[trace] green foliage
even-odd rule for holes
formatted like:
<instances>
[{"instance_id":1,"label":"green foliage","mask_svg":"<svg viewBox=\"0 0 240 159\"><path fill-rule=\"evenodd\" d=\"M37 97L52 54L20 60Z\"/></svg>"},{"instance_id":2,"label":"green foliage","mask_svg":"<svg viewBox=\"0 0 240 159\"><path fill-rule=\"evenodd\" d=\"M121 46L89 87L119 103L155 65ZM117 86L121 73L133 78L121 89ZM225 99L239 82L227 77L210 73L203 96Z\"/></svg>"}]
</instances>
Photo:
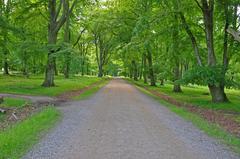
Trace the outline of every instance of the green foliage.
<instances>
[{"instance_id":1,"label":"green foliage","mask_svg":"<svg viewBox=\"0 0 240 159\"><path fill-rule=\"evenodd\" d=\"M24 154L26 152L37 142L43 133L50 129L56 122L59 118L60 116L60 112L58 112L55 108L51 107L44 109L40 112L21 122L20 122L13 126L5 130L0 132L0 158L7 158L16 159L21 158Z\"/></svg>"},{"instance_id":2,"label":"green foliage","mask_svg":"<svg viewBox=\"0 0 240 159\"><path fill-rule=\"evenodd\" d=\"M29 101L23 99L17 98L11 98L7 97L3 99L5 100L4 101L0 106L5 107L23 107L30 103Z\"/></svg>"},{"instance_id":3,"label":"green foliage","mask_svg":"<svg viewBox=\"0 0 240 159\"><path fill-rule=\"evenodd\" d=\"M0 122L4 121L4 120L6 116L6 115L1 113L0 116Z\"/></svg>"},{"instance_id":4,"label":"green foliage","mask_svg":"<svg viewBox=\"0 0 240 159\"><path fill-rule=\"evenodd\" d=\"M185 73L182 79L178 81L179 83L188 84L207 85L213 85L218 86L222 83L220 82L224 82L225 86L229 88L233 87L235 88L239 88L239 84L236 82L235 82L229 78L225 77L223 74L223 70L222 66L215 66L211 67L201 66L195 66L190 70Z\"/></svg>"},{"instance_id":5,"label":"green foliage","mask_svg":"<svg viewBox=\"0 0 240 159\"><path fill-rule=\"evenodd\" d=\"M239 25L239 16L238 12L239 4L234 0L224 1L224 3L216 0L213 13L213 31L214 47L216 62L212 67L208 67L209 58L208 53L208 45L206 43L206 26L204 23L203 13L195 1L190 3L189 0L165 0L161 1L147 0L123 0L92 1L86 0L77 2L70 15L69 24L69 40L65 41L66 25L68 23L64 23L58 32L56 44L49 44L48 37L49 14L48 5L49 1L43 0L38 1L30 0L25 1L9 1L6 4L0 3L0 63L7 64L11 74L23 74L27 77L37 74L44 74L49 52L53 52L49 58L54 58L55 68L58 74L64 74L68 65L69 67L70 76L78 74L83 75L97 75L101 67L104 75L120 75L131 76L133 70L132 61L136 64L138 78L143 78L143 74L146 73L148 78L154 76L158 79L163 79L172 81L176 81L181 84L192 83L204 85L217 85L221 82L228 88L238 88L240 82L239 57L240 45L228 34L227 57L228 62L226 75L222 74L224 45L223 44L225 35L225 25L228 14L229 20L229 26L236 30ZM202 61L202 67L196 66L196 54L191 40L194 36L196 45L199 50L199 57ZM153 63L151 67L148 62L143 63L147 53L151 54ZM187 26L193 35L191 38L186 30L186 26L183 22L180 15L184 15ZM61 8L60 1L56 1L56 9ZM151 76L149 69L153 67L153 73ZM58 20L63 12L60 9ZM183 74L185 79L180 80ZM69 0L71 6L73 1ZM225 15L225 9L227 9L227 14ZM179 74L175 73L178 69Z\"/></svg>"},{"instance_id":6,"label":"green foliage","mask_svg":"<svg viewBox=\"0 0 240 159\"><path fill-rule=\"evenodd\" d=\"M197 66L193 68L185 73L183 78L184 79L180 80L187 84L189 83L193 84L204 85L209 85L207 84L214 85L219 85L222 80L223 80L222 71L222 67L217 66L215 67L213 67Z\"/></svg>"},{"instance_id":7,"label":"green foliage","mask_svg":"<svg viewBox=\"0 0 240 159\"><path fill-rule=\"evenodd\" d=\"M190 85L186 86L182 86L182 93L174 93L172 90L172 84L168 82L165 83L164 86L161 86L160 83L157 83L157 87L150 87L146 84L145 83L144 85L142 81L136 81L138 82L133 82L141 86L149 87L148 88L148 89L161 92L174 98L181 101L193 104L193 105L208 109L218 110L235 113L236 112L240 112L240 106L239 108L240 102L240 98L239 93L240 95L240 90L228 89L226 91L227 96L228 94L229 100L232 102L226 103L220 103L222 104L216 103L212 103L210 94L208 93L208 89L206 86Z\"/></svg>"}]
</instances>

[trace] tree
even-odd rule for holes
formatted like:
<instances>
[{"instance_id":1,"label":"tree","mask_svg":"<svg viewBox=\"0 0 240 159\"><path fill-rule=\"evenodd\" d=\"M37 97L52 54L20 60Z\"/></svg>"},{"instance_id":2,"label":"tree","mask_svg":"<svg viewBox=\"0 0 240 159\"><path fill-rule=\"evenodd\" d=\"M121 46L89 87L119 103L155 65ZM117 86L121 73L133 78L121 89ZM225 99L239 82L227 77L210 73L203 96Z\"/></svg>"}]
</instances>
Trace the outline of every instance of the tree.
<instances>
[{"instance_id":1,"label":"tree","mask_svg":"<svg viewBox=\"0 0 240 159\"><path fill-rule=\"evenodd\" d=\"M70 43L70 15L69 13L66 17L66 19L64 31L64 42L68 44ZM65 78L69 78L70 62L71 58L70 60L70 53L68 50L65 54L65 67L64 74ZM65 6L67 8L67 12L70 12L69 3L67 0Z\"/></svg>"},{"instance_id":2,"label":"tree","mask_svg":"<svg viewBox=\"0 0 240 159\"><path fill-rule=\"evenodd\" d=\"M90 20L89 18L90 23L88 25L88 29L92 34L93 39L95 47L96 60L98 65L98 77L102 77L104 73L104 67L109 61L110 56L111 58L111 54L114 50L117 44L117 40L114 34L112 34L112 26L109 25L111 25L109 22L111 19L109 12L111 11L103 9L99 8L101 9L96 9L94 13L92 13L91 18Z\"/></svg>"},{"instance_id":3,"label":"tree","mask_svg":"<svg viewBox=\"0 0 240 159\"><path fill-rule=\"evenodd\" d=\"M55 85L54 82L55 64L56 66L55 59L55 55L58 50L58 48L56 48L57 38L59 30L61 29L65 22L68 18L74 7L77 2L77 0L73 0L75 1L73 3L69 10L69 0L61 0L57 8L57 4L56 0L49 0L48 5L49 16L48 37L48 44L49 46L48 59L45 74L45 79L42 85L42 86L47 87L51 87ZM62 9L62 13L61 11Z\"/></svg>"},{"instance_id":4,"label":"tree","mask_svg":"<svg viewBox=\"0 0 240 159\"><path fill-rule=\"evenodd\" d=\"M9 74L9 67L8 60L9 50L8 46L9 36L9 32L8 28L4 27L3 26L1 30L2 38L1 43L0 43L2 47L3 53L3 62L4 74L7 75ZM10 20L10 15L12 11L12 1L10 0L6 0L8 1L1 0L0 3L0 17L3 17L3 21L4 19L6 22L7 24Z\"/></svg>"},{"instance_id":5,"label":"tree","mask_svg":"<svg viewBox=\"0 0 240 159\"><path fill-rule=\"evenodd\" d=\"M27 77L33 74L46 74L42 86L49 87L54 86L54 73L64 74L65 78L75 74L86 75L97 75L101 77L105 75L123 75L137 80L141 80L155 87L159 81L162 86L165 81L172 84L174 92L181 92L181 85L190 83L207 86L213 101L219 103L229 101L225 93L225 88L237 88L240 78L239 63L240 57L238 53L240 48L239 24L239 3L235 0L216 1L212 0L196 0L192 1L188 0L164 0L160 1L148 0L111 0L107 1L47 0L34 1L30 0L20 1L0 0L0 59L5 74L12 72L19 72Z\"/></svg>"},{"instance_id":6,"label":"tree","mask_svg":"<svg viewBox=\"0 0 240 159\"><path fill-rule=\"evenodd\" d=\"M214 23L213 19L214 15L214 11L215 1L213 0L208 0L210 1L205 0L201 0L201 2L196 1L197 5L198 5L202 12L204 24L206 42L208 53L208 67L216 67L217 65L217 61L215 53L214 42ZM227 68L226 68L228 64L227 55L227 49L226 51L227 45L227 37L225 37L224 48L223 58L223 62L222 67L223 65L223 71L221 81L219 81L219 84L215 83L208 83L208 86L212 97L212 101L215 102L227 102L228 100L224 90L225 86L225 81L224 83L225 77L225 73ZM225 14L226 18L226 25L228 25L228 17L227 13ZM228 4L225 4L225 12L227 12ZM225 30L225 36L227 35ZM224 29L226 30L228 27Z\"/></svg>"}]
</instances>

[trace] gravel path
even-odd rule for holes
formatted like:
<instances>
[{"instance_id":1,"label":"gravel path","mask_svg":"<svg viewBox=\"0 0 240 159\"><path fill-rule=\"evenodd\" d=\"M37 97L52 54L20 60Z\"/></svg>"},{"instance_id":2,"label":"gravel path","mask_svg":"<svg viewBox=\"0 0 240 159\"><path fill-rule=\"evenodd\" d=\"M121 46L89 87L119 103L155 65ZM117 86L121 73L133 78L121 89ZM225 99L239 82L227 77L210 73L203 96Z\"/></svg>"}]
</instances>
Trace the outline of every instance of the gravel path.
<instances>
[{"instance_id":1,"label":"gravel path","mask_svg":"<svg viewBox=\"0 0 240 159\"><path fill-rule=\"evenodd\" d=\"M238 159L240 158L230 151L225 147L206 135L195 127L190 123L185 121L151 98L141 93L135 88L124 81L119 80L112 80L108 85L103 88L95 95L87 100L64 103L65 107L58 107L64 113L64 117L57 127L44 137L41 142L34 147L23 159Z\"/></svg>"}]
</instances>

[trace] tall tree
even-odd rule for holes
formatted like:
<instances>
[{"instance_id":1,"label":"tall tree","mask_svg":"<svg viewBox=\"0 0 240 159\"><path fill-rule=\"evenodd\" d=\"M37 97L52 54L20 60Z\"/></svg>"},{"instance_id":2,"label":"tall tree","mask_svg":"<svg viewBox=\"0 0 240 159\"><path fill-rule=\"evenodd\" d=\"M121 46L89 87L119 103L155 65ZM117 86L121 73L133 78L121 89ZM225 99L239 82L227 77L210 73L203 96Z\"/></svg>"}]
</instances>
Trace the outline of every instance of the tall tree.
<instances>
[{"instance_id":1,"label":"tall tree","mask_svg":"<svg viewBox=\"0 0 240 159\"><path fill-rule=\"evenodd\" d=\"M215 0L201 0L201 2L200 2L197 0L195 0L202 12L204 25L206 42L208 54L208 67L216 67L217 65L217 61L215 53L214 42L214 16ZM212 101L215 102L226 102L229 100L228 99L225 93L224 88L225 88L224 84L225 76L225 72L222 76L220 83L221 84L213 83L208 83L208 86L212 97ZM226 35L227 35L225 32L225 42L224 47L225 47L223 55L223 68L227 66L228 61L226 61L227 55L226 57L227 51L226 49L227 45L227 39ZM226 25L228 25L228 24L227 20L228 16L226 16ZM224 6L228 8L228 4L224 4L227 6ZM226 72L226 70L223 71Z\"/></svg>"},{"instance_id":2,"label":"tall tree","mask_svg":"<svg viewBox=\"0 0 240 159\"><path fill-rule=\"evenodd\" d=\"M1 31L2 37L1 44L3 52L3 64L4 74L7 75L9 74L9 65L8 61L9 51L8 45L9 37L9 31L6 27L2 27ZM12 0L6 0L8 1L2 0L1 0L0 5L1 10L0 11L0 17L3 17L3 21L4 20L8 23L10 20L10 15L12 11Z\"/></svg>"},{"instance_id":3,"label":"tall tree","mask_svg":"<svg viewBox=\"0 0 240 159\"><path fill-rule=\"evenodd\" d=\"M70 15L69 13L66 17L66 19L64 31L64 42L69 45L70 43ZM65 78L69 78L70 64L71 58L70 60L71 56L70 58L70 52L68 51L66 51L65 56L65 67L64 74ZM69 3L70 2L66 1L66 6L64 7L66 7L68 12L70 12Z\"/></svg>"},{"instance_id":4,"label":"tall tree","mask_svg":"<svg viewBox=\"0 0 240 159\"><path fill-rule=\"evenodd\" d=\"M72 11L77 1L78 0L74 0L73 4L72 5L69 10L68 3L69 5L69 0L61 0L58 5L56 0L49 0L48 5L49 17L48 36L48 43L50 48L49 48L47 64L45 74L45 79L42 85L42 86L46 87L50 87L55 86L54 81L54 76L56 64L55 61L55 56L57 55L53 55L57 52L58 48L56 48L57 38L59 30L60 30L69 16L69 15Z\"/></svg>"}]
</instances>

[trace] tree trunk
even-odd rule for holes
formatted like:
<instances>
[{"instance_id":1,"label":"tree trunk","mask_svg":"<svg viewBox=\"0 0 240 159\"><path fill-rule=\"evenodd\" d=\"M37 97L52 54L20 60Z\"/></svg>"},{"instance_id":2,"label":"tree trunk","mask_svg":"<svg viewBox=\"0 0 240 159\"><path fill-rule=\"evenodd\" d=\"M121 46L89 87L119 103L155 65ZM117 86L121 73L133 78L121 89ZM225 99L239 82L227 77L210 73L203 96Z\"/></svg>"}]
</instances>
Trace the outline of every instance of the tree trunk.
<instances>
[{"instance_id":1,"label":"tree trunk","mask_svg":"<svg viewBox=\"0 0 240 159\"><path fill-rule=\"evenodd\" d=\"M144 70L143 66L144 68L143 64L144 58L142 54L141 65L139 73L139 79L142 80L143 74L143 68Z\"/></svg>"},{"instance_id":2,"label":"tree trunk","mask_svg":"<svg viewBox=\"0 0 240 159\"><path fill-rule=\"evenodd\" d=\"M65 59L65 65L64 76L67 80L69 78L70 66L70 53L68 52L66 52Z\"/></svg>"},{"instance_id":3,"label":"tree trunk","mask_svg":"<svg viewBox=\"0 0 240 159\"><path fill-rule=\"evenodd\" d=\"M229 19L228 2L226 1L224 5L225 22L224 34L223 51L223 64L222 75L222 79L220 83L220 87L218 88L220 91L221 92L215 94L219 94L219 99L215 99L215 97L213 101L216 102L227 102L229 101L225 93L225 76L228 69L229 61L228 44L228 34L227 30L229 26Z\"/></svg>"},{"instance_id":4,"label":"tree trunk","mask_svg":"<svg viewBox=\"0 0 240 159\"><path fill-rule=\"evenodd\" d=\"M5 58L4 56L3 67L4 71L3 74L5 75L9 75L9 67L8 63L7 58L6 56L8 55L4 54Z\"/></svg>"},{"instance_id":5,"label":"tree trunk","mask_svg":"<svg viewBox=\"0 0 240 159\"><path fill-rule=\"evenodd\" d=\"M129 76L132 80L133 77L133 74L132 67L129 67Z\"/></svg>"},{"instance_id":6,"label":"tree trunk","mask_svg":"<svg viewBox=\"0 0 240 159\"><path fill-rule=\"evenodd\" d=\"M206 41L208 52L208 66L216 66L216 59L214 47L213 24L214 4L214 0L212 0L206 1L208 0L202 0L202 6L201 8L203 13L204 23L205 27ZM225 86L225 71L223 71L224 73L222 77L222 81L220 81L220 86L212 85L210 84L208 85L212 99L212 102L219 103L228 101L227 97L224 91ZM227 39L226 32L227 34L227 29L225 28L224 47L223 60L224 66L223 67L227 66L228 61L227 56ZM228 26L228 17L226 14L226 22L225 27ZM226 7L225 9L225 15L226 13Z\"/></svg>"},{"instance_id":7,"label":"tree trunk","mask_svg":"<svg viewBox=\"0 0 240 159\"><path fill-rule=\"evenodd\" d=\"M178 93L182 92L182 90L180 84L176 83L177 80L179 80L181 75L180 71L180 67L179 63L177 63L174 69L174 83L173 92Z\"/></svg>"},{"instance_id":8,"label":"tree trunk","mask_svg":"<svg viewBox=\"0 0 240 159\"><path fill-rule=\"evenodd\" d=\"M51 46L56 44L57 40L57 36L59 31L65 23L66 19L72 11L77 1L78 0L74 0L72 5L70 8L66 6L69 4L69 0L63 0L59 2L63 4L61 5L57 8L57 1L55 0L48 0L49 21L48 28L48 44ZM51 87L55 85L54 82L54 73L58 74L57 73L56 66L56 61L54 56L53 58L53 54L57 51L55 49L51 48L50 49L48 54L47 67L46 65L45 77L44 81L42 85L42 86L47 87ZM60 14L61 12L61 16L59 16Z\"/></svg>"},{"instance_id":9,"label":"tree trunk","mask_svg":"<svg viewBox=\"0 0 240 159\"><path fill-rule=\"evenodd\" d=\"M147 70L146 61L147 63L146 59L146 56L147 55L143 54L143 77L145 85L147 82Z\"/></svg>"},{"instance_id":10,"label":"tree trunk","mask_svg":"<svg viewBox=\"0 0 240 159\"><path fill-rule=\"evenodd\" d=\"M55 76L58 76L57 61L56 57L53 57L54 68L54 72Z\"/></svg>"},{"instance_id":11,"label":"tree trunk","mask_svg":"<svg viewBox=\"0 0 240 159\"><path fill-rule=\"evenodd\" d=\"M36 74L37 72L36 61L34 56L33 62L33 66L34 64L32 71L33 74Z\"/></svg>"},{"instance_id":12,"label":"tree trunk","mask_svg":"<svg viewBox=\"0 0 240 159\"><path fill-rule=\"evenodd\" d=\"M181 86L178 84L174 84L173 91L173 92L177 93L181 93L182 91Z\"/></svg>"},{"instance_id":13,"label":"tree trunk","mask_svg":"<svg viewBox=\"0 0 240 159\"><path fill-rule=\"evenodd\" d=\"M137 81L138 80L138 76L137 67L135 60L132 60L132 67L134 80Z\"/></svg>"},{"instance_id":14,"label":"tree trunk","mask_svg":"<svg viewBox=\"0 0 240 159\"><path fill-rule=\"evenodd\" d=\"M81 70L81 75L84 76L84 71L85 61L86 60L82 59Z\"/></svg>"},{"instance_id":15,"label":"tree trunk","mask_svg":"<svg viewBox=\"0 0 240 159\"><path fill-rule=\"evenodd\" d=\"M66 18L65 26L64 31L64 42L67 44L71 43L70 42L70 17L69 14ZM69 78L70 66L71 59L70 57L70 53L68 50L65 54L65 65L64 76L65 78ZM69 4L67 0L66 7L69 8Z\"/></svg>"},{"instance_id":16,"label":"tree trunk","mask_svg":"<svg viewBox=\"0 0 240 159\"><path fill-rule=\"evenodd\" d=\"M178 16L175 12L174 16L174 20L175 18L174 24L178 27L174 28L174 29L172 33L173 48L172 51L173 49L172 55L173 53L173 63L175 64L173 69L174 75L174 81L173 79L174 84L173 88L173 92L179 93L182 92L180 84L176 83L176 81L180 79L181 73L180 64L180 60L179 53L180 55L179 48L179 40L180 42L179 35L179 21Z\"/></svg>"},{"instance_id":17,"label":"tree trunk","mask_svg":"<svg viewBox=\"0 0 240 159\"><path fill-rule=\"evenodd\" d=\"M229 101L225 93L224 88L224 87L219 86L209 85L208 88L209 86L209 90L212 98L212 102L216 103L220 103L227 102Z\"/></svg>"},{"instance_id":18,"label":"tree trunk","mask_svg":"<svg viewBox=\"0 0 240 159\"><path fill-rule=\"evenodd\" d=\"M56 44L58 31L56 31L56 0L49 0L48 4L48 8L50 15L50 19L48 27L48 44L51 46ZM47 64L45 72L45 78L43 83L42 86L47 87L51 87L55 86L54 81L55 63L53 55L55 52L54 48L50 48L48 55Z\"/></svg>"},{"instance_id":19,"label":"tree trunk","mask_svg":"<svg viewBox=\"0 0 240 159\"><path fill-rule=\"evenodd\" d=\"M150 50L147 49L147 57L149 69L150 84L152 86L156 86L155 78L154 73L152 61L152 55L150 51Z\"/></svg>"},{"instance_id":20,"label":"tree trunk","mask_svg":"<svg viewBox=\"0 0 240 159\"><path fill-rule=\"evenodd\" d=\"M1 32L3 36L2 46L3 50L3 70L4 68L3 73L5 75L9 75L9 68L8 59L9 51L7 47L8 43L8 29L4 29L4 28L0 30L3 32ZM0 16L6 18L6 19L9 23L10 18L9 20L10 13L12 12L12 6L11 8L12 2L11 0L6 1L2 0L0 4Z\"/></svg>"},{"instance_id":21,"label":"tree trunk","mask_svg":"<svg viewBox=\"0 0 240 159\"><path fill-rule=\"evenodd\" d=\"M86 68L86 74L89 75L90 75L89 72L89 65L87 61Z\"/></svg>"},{"instance_id":22,"label":"tree trunk","mask_svg":"<svg viewBox=\"0 0 240 159\"><path fill-rule=\"evenodd\" d=\"M55 73L54 66L54 61L52 56L53 52L49 53L48 54L48 58L47 65L45 73L45 79L42 85L42 86L46 87L50 87L55 86L54 81L54 71Z\"/></svg>"},{"instance_id":23,"label":"tree trunk","mask_svg":"<svg viewBox=\"0 0 240 159\"><path fill-rule=\"evenodd\" d=\"M94 42L95 44L96 56L98 67L98 77L103 77L103 68L105 64L106 61L105 61L107 57L105 56L106 54L104 47L104 43L101 36L97 34L94 34L95 38Z\"/></svg>"},{"instance_id":24,"label":"tree trunk","mask_svg":"<svg viewBox=\"0 0 240 159\"><path fill-rule=\"evenodd\" d=\"M98 69L99 67L98 76L99 77L103 77L103 66L101 65L99 65Z\"/></svg>"},{"instance_id":25,"label":"tree trunk","mask_svg":"<svg viewBox=\"0 0 240 159\"><path fill-rule=\"evenodd\" d=\"M213 28L213 23L214 5L214 0L209 0L209 2L206 0L202 0L202 9L204 22L205 28L206 39L208 54L208 65L211 66L215 66L216 64L216 58L214 48Z\"/></svg>"},{"instance_id":26,"label":"tree trunk","mask_svg":"<svg viewBox=\"0 0 240 159\"><path fill-rule=\"evenodd\" d=\"M85 73L85 70L88 69L87 66L88 68L87 64L88 66L87 59L86 54L87 54L89 46L89 45L88 43L86 47L85 45L87 44L83 44L82 54L81 63L81 72L83 77ZM86 64L86 68L85 67Z\"/></svg>"},{"instance_id":27,"label":"tree trunk","mask_svg":"<svg viewBox=\"0 0 240 159\"><path fill-rule=\"evenodd\" d=\"M3 48L4 55L3 60L3 70L4 68L3 72L4 70L3 74L5 75L9 75L9 70L8 57L9 51L6 45L7 45L7 42L8 38L7 40L8 33L5 29L5 32L3 32L3 41L4 45Z\"/></svg>"},{"instance_id":28,"label":"tree trunk","mask_svg":"<svg viewBox=\"0 0 240 159\"><path fill-rule=\"evenodd\" d=\"M99 70L98 77L103 77L103 57L104 59L103 54L103 50L100 44L99 54L100 52L99 59Z\"/></svg>"},{"instance_id":29,"label":"tree trunk","mask_svg":"<svg viewBox=\"0 0 240 159\"><path fill-rule=\"evenodd\" d=\"M160 79L160 85L163 86L164 84L164 79Z\"/></svg>"},{"instance_id":30,"label":"tree trunk","mask_svg":"<svg viewBox=\"0 0 240 159\"><path fill-rule=\"evenodd\" d=\"M47 67L46 65L45 75L45 79L42 85L42 86L47 87L51 87L55 86L54 81L55 65L56 67L55 62L53 55L55 52L56 51L52 48L51 47L48 54ZM54 32L52 27L50 24L49 28L48 37L48 42L51 46L52 45L56 44L57 37L57 33Z\"/></svg>"},{"instance_id":31,"label":"tree trunk","mask_svg":"<svg viewBox=\"0 0 240 159\"><path fill-rule=\"evenodd\" d=\"M199 51L198 45L196 39L191 30L187 22L186 21L185 17L182 12L178 13L180 14L180 17L183 25L188 35L191 40L193 49L194 49L195 56L197 60L198 65L201 66L202 66L202 62Z\"/></svg>"}]
</instances>

